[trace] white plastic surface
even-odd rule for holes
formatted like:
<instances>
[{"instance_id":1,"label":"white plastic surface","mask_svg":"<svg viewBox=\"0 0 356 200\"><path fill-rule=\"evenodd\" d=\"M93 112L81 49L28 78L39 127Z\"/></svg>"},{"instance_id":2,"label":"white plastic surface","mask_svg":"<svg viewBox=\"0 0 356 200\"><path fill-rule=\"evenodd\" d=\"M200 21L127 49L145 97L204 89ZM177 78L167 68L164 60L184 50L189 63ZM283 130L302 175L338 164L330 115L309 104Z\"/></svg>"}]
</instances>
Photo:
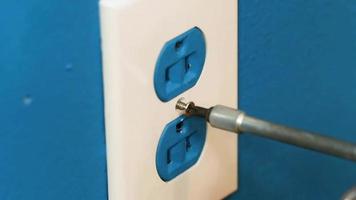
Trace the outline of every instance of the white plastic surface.
<instances>
[{"instance_id":1,"label":"white plastic surface","mask_svg":"<svg viewBox=\"0 0 356 200\"><path fill-rule=\"evenodd\" d=\"M163 182L156 173L155 162L156 148L164 126L178 115L174 109L177 99L182 96L189 100L193 100L199 105L208 107L217 104L221 104L236 107L237 103L237 0L101 0L100 5L104 78L106 134L108 167L109 200L182 200L189 199L196 200L221 199L237 189L237 135L228 133L208 127L207 140L201 157L197 164L183 174L169 182ZM161 102L156 96L153 85L153 73L157 57L165 42L195 26L201 28L205 35L207 43L207 57L201 77L196 86L170 101L166 103Z\"/></svg>"}]
</instances>

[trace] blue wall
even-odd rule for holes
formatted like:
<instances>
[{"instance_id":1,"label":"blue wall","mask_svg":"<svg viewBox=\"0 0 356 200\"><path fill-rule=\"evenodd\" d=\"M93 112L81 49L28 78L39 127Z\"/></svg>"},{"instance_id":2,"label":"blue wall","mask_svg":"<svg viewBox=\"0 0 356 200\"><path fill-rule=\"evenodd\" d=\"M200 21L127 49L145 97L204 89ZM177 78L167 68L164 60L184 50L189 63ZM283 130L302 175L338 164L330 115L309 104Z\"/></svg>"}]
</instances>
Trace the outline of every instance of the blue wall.
<instances>
[{"instance_id":1,"label":"blue wall","mask_svg":"<svg viewBox=\"0 0 356 200\"><path fill-rule=\"evenodd\" d=\"M102 200L107 198L103 107L99 31L97 0L63 0L59 1L31 0L14 1L6 0L1 2L0 13L0 62L0 194L0 200Z\"/></svg>"},{"instance_id":2,"label":"blue wall","mask_svg":"<svg viewBox=\"0 0 356 200\"><path fill-rule=\"evenodd\" d=\"M352 0L270 0L266 1L250 0L239 0L239 82L240 108L253 115L276 122L322 133L342 139L356 142L356 88L356 2ZM240 190L230 199L339 199L344 192L356 183L356 165L350 162L248 135L241 135L240 140Z\"/></svg>"}]
</instances>

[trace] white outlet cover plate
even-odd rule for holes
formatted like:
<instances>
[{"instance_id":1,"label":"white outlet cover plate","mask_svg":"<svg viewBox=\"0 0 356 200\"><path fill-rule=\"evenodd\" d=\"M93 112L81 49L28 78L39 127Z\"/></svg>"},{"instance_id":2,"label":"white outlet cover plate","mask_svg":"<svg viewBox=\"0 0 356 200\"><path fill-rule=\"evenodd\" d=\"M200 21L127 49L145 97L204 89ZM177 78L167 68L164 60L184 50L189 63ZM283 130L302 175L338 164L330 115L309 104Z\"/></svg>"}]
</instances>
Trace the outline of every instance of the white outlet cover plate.
<instances>
[{"instance_id":1,"label":"white outlet cover plate","mask_svg":"<svg viewBox=\"0 0 356 200\"><path fill-rule=\"evenodd\" d=\"M200 105L209 107L218 104L222 104L233 107L237 107L237 0L101 0L100 5L104 85L106 137L107 151L109 200L150 200L221 199L237 190L237 135L208 127L207 138L203 152L198 162L193 167L169 182L162 181L156 172L155 158L157 145L164 126L179 115L174 109L177 99L182 96ZM154 90L153 79L155 64L161 49L166 42L195 26L199 27L204 32L207 44L207 53L205 65L198 83L188 91L166 103L161 102L157 97Z\"/></svg>"}]
</instances>

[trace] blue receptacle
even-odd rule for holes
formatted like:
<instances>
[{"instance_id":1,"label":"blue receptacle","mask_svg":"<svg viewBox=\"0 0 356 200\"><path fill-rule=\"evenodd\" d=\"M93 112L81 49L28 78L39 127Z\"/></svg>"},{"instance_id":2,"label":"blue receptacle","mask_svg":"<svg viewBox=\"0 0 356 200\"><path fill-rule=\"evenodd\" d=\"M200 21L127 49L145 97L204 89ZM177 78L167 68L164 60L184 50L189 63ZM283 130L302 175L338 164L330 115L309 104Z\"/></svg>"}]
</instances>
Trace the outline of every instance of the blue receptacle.
<instances>
[{"instance_id":1,"label":"blue receptacle","mask_svg":"<svg viewBox=\"0 0 356 200\"><path fill-rule=\"evenodd\" d=\"M157 61L154 74L154 86L157 96L161 101L166 102L170 100L194 86L197 82L202 72L205 60L206 52L206 47L204 34L197 26L168 41L163 47Z\"/></svg>"},{"instance_id":2,"label":"blue receptacle","mask_svg":"<svg viewBox=\"0 0 356 200\"><path fill-rule=\"evenodd\" d=\"M169 181L182 173L187 170L191 167L198 161L204 146L206 135L206 121L202 118L196 117L192 117L180 116L166 125L160 138L156 154L156 165L157 171L160 177L164 181Z\"/></svg>"}]
</instances>

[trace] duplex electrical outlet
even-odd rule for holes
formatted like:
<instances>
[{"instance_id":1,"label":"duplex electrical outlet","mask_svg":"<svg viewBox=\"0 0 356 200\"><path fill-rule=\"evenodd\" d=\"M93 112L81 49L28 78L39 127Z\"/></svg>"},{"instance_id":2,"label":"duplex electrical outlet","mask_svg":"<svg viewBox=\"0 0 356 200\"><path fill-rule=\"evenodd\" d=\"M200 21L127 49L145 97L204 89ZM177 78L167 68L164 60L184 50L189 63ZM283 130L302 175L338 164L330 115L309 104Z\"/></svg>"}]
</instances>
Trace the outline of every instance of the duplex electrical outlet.
<instances>
[{"instance_id":1,"label":"duplex electrical outlet","mask_svg":"<svg viewBox=\"0 0 356 200\"><path fill-rule=\"evenodd\" d=\"M198 160L193 166L176 176L169 181L163 181L162 176L157 170L156 159L159 144L165 127L172 120L176 119L180 115L174 110L176 101L182 96L197 103L202 106L207 107L218 104L236 107L237 103L237 0L231 0L118 0L100 0L100 16L103 65L106 140L107 150L108 184L108 200L120 200L124 199L135 200L171 200L222 199L237 189L237 135L224 132L207 126L205 144ZM154 85L154 79L157 62L166 43L192 29L197 26L204 34L206 54L204 66L196 84L186 90L181 90L178 95L174 95L162 98L165 102L158 98ZM184 163L187 154L182 153L184 140L167 149L165 155L170 155L173 161ZM186 74L178 67L179 77L173 77L168 74L167 79L176 84L182 83ZM167 180L175 174L167 173ZM178 42L177 49L183 47Z\"/></svg>"},{"instance_id":2,"label":"duplex electrical outlet","mask_svg":"<svg viewBox=\"0 0 356 200\"><path fill-rule=\"evenodd\" d=\"M203 69L206 53L205 39L202 31L198 27L194 27L178 36L166 42L161 51L157 61L154 76L154 87L158 98L164 102L168 101L194 86L197 82Z\"/></svg>"},{"instance_id":3,"label":"duplex electrical outlet","mask_svg":"<svg viewBox=\"0 0 356 200\"><path fill-rule=\"evenodd\" d=\"M194 27L165 43L159 55L154 72L154 87L158 98L164 102L168 101L191 88L196 84L202 72L205 60L206 52L206 46L203 31L197 27ZM203 149L206 135L206 123L204 119L193 117L180 116L166 125L163 131L158 144L156 156L156 165L158 174L163 181L169 181L187 170L197 162Z\"/></svg>"},{"instance_id":4,"label":"duplex electrical outlet","mask_svg":"<svg viewBox=\"0 0 356 200\"><path fill-rule=\"evenodd\" d=\"M157 171L159 175L163 181L169 181L187 170L195 164L198 160L200 156L204 146L206 135L206 123L203 118L195 117L191 117L181 116L168 123L165 127L160 138L157 149L156 158L156 163Z\"/></svg>"}]
</instances>

